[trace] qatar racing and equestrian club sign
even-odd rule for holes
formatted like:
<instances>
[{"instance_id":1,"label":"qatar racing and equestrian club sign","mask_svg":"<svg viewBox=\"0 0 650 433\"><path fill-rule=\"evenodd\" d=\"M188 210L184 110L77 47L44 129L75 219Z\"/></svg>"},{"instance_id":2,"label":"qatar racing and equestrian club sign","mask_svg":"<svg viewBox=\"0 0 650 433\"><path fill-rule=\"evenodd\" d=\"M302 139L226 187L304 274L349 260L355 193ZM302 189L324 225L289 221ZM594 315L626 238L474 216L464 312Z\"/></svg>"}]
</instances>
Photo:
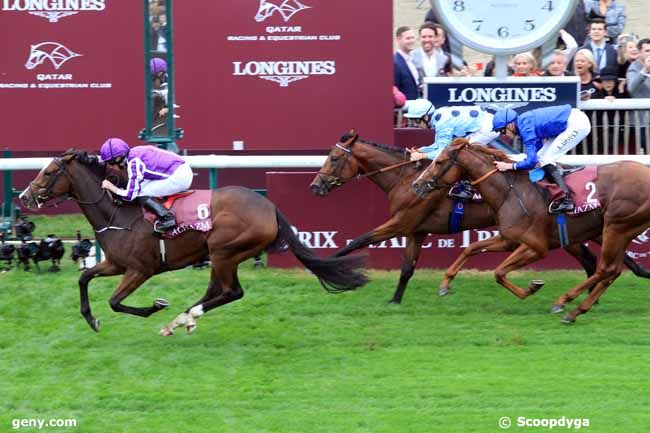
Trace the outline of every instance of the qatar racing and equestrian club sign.
<instances>
[{"instance_id":1,"label":"qatar racing and equestrian club sign","mask_svg":"<svg viewBox=\"0 0 650 433\"><path fill-rule=\"evenodd\" d=\"M392 2L387 0L222 0L215 2L199 2L201 13L196 13L197 7L175 7L177 61L175 70L177 99L184 110L178 126L185 129L189 147L255 150L308 150L329 148L332 141L353 127L370 133L379 141L392 142L392 104L388 92L392 84L391 66L392 37L385 29L392 27ZM360 19L372 13L373 26L360 26ZM199 28L205 35L198 38L190 33L190 27ZM196 95L202 95L200 103L187 103ZM188 75L202 79L185 80Z\"/></svg>"},{"instance_id":2,"label":"qatar racing and equestrian club sign","mask_svg":"<svg viewBox=\"0 0 650 433\"><path fill-rule=\"evenodd\" d=\"M3 146L15 150L64 150L72 146L94 149L108 136L134 137L143 125L143 90L142 8L111 0L0 0L0 36L5 42L0 52L0 115L3 125ZM120 25L116 32L117 21Z\"/></svg>"}]
</instances>

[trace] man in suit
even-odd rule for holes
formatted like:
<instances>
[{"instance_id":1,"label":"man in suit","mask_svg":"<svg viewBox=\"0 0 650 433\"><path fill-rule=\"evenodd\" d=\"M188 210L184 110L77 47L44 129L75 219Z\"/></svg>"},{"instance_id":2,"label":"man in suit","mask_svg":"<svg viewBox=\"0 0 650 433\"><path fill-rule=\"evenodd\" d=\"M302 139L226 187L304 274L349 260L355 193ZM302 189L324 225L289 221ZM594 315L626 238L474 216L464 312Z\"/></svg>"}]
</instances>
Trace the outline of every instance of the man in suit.
<instances>
[{"instance_id":1,"label":"man in suit","mask_svg":"<svg viewBox=\"0 0 650 433\"><path fill-rule=\"evenodd\" d=\"M449 57L442 49L442 45L444 38L444 30L437 24L426 22L420 26L419 31L420 43L421 47L415 49L412 53L412 57L421 77L436 77L442 75L441 71L445 69L445 65L449 62Z\"/></svg>"},{"instance_id":2,"label":"man in suit","mask_svg":"<svg viewBox=\"0 0 650 433\"><path fill-rule=\"evenodd\" d=\"M594 55L596 65L594 71L594 75L599 75L601 70L607 68L609 69L618 67L617 60L617 53L615 48L610 44L606 42L607 28L605 21L602 19L593 19L589 25L589 36L590 40L586 42L583 48L590 50Z\"/></svg>"},{"instance_id":3,"label":"man in suit","mask_svg":"<svg viewBox=\"0 0 650 433\"><path fill-rule=\"evenodd\" d=\"M411 52L415 49L416 37L415 33L410 27L402 26L397 29L396 34L397 51L394 56L394 85L406 96L407 100L412 100L417 99L420 95L420 88L419 90L420 78L416 66L411 56Z\"/></svg>"}]
</instances>

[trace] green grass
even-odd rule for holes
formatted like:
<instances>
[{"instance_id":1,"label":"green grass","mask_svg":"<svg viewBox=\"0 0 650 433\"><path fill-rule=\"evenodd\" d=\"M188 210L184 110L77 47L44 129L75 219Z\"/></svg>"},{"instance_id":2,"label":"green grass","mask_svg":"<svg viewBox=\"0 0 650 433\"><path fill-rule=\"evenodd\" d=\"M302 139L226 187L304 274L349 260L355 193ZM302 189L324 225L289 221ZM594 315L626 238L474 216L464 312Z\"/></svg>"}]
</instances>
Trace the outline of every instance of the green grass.
<instances>
[{"instance_id":1,"label":"green grass","mask_svg":"<svg viewBox=\"0 0 650 433\"><path fill-rule=\"evenodd\" d=\"M0 431L10 431L12 418L76 418L76 429L50 428L41 431L97 433L140 432L307 433L364 433L497 432L500 417L590 418L589 432L641 432L650 430L650 284L627 273L618 280L589 315L581 316L575 326L566 326L547 311L555 297L582 279L581 273L516 273L514 280L523 285L532 278L544 278L548 285L529 300L522 302L495 284L490 273L464 272L454 284L455 294L438 299L435 292L442 272L420 271L415 274L400 307L387 304L397 279L397 272L371 272L372 282L360 290L339 295L325 294L314 278L303 271L259 270L243 264L240 276L246 294L242 300L207 313L192 335L157 336L158 330L203 294L209 277L209 270L185 270L155 277L126 300L128 305L147 306L156 297L168 298L172 307L146 319L111 312L107 301L119 277L92 280L90 290L94 314L103 321L100 334L93 333L79 314L77 271L67 259L60 274L37 274L14 270L0 275ZM549 431L545 428L512 428L507 431Z\"/></svg>"},{"instance_id":2,"label":"green grass","mask_svg":"<svg viewBox=\"0 0 650 433\"><path fill-rule=\"evenodd\" d=\"M79 230L83 238L93 238L94 234L91 226L82 214L71 214L67 215L52 216L38 215L29 215L27 219L35 223L35 229L32 235L36 238L41 238L45 237L49 234L54 234L61 238L75 238L77 230Z\"/></svg>"}]
</instances>

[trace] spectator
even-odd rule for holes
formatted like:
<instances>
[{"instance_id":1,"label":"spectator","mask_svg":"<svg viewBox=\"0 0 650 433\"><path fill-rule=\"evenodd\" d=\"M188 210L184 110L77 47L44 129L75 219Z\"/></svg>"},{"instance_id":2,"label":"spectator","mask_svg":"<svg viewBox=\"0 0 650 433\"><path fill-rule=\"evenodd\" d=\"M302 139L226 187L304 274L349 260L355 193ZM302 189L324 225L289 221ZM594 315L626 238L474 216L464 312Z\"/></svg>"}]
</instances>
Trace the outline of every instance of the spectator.
<instances>
[{"instance_id":1,"label":"spectator","mask_svg":"<svg viewBox=\"0 0 650 433\"><path fill-rule=\"evenodd\" d=\"M621 2L617 2L614 0L585 0L585 10L589 18L598 18L603 19L607 27L607 35L610 42L615 43L618 37L624 30L626 23L625 5Z\"/></svg>"},{"instance_id":2,"label":"spectator","mask_svg":"<svg viewBox=\"0 0 650 433\"><path fill-rule=\"evenodd\" d=\"M616 69L608 69L606 68L602 70L598 79L601 84L601 91L591 98L602 98L610 100L620 98L628 98L629 96L625 88L625 81L619 81L618 74Z\"/></svg>"},{"instance_id":3,"label":"spectator","mask_svg":"<svg viewBox=\"0 0 650 433\"><path fill-rule=\"evenodd\" d=\"M564 55L566 64L570 63L578 49L578 43L574 37L569 33L565 30L561 29L559 32L560 34L560 39L564 47L561 51Z\"/></svg>"},{"instance_id":4,"label":"spectator","mask_svg":"<svg viewBox=\"0 0 650 433\"><path fill-rule=\"evenodd\" d=\"M543 76L573 76L574 74L567 70L567 60L562 50L555 50L552 55L551 60L549 66L543 74Z\"/></svg>"},{"instance_id":5,"label":"spectator","mask_svg":"<svg viewBox=\"0 0 650 433\"><path fill-rule=\"evenodd\" d=\"M575 12L570 20L566 25L565 29L568 33L574 37L579 47L580 46L584 45L587 37L587 22L585 9L585 5L583 1L578 1L577 3ZM567 58L567 60L569 63L571 59Z\"/></svg>"},{"instance_id":6,"label":"spectator","mask_svg":"<svg viewBox=\"0 0 650 433\"><path fill-rule=\"evenodd\" d=\"M619 67L618 68L618 77L625 79L629 65L639 57L639 52L637 46L638 41L635 35L625 34L618 37L618 48L617 50L618 54L617 59Z\"/></svg>"},{"instance_id":7,"label":"spectator","mask_svg":"<svg viewBox=\"0 0 650 433\"><path fill-rule=\"evenodd\" d=\"M431 7L427 13L425 17L425 22L430 22L440 26L440 22L439 21L435 15L433 10ZM443 51L448 53L450 52L450 48L449 41L445 38L443 38L441 47Z\"/></svg>"},{"instance_id":8,"label":"spectator","mask_svg":"<svg viewBox=\"0 0 650 433\"><path fill-rule=\"evenodd\" d=\"M397 29L396 33L397 51L394 55L394 85L405 95L408 100L414 100L419 98L420 94L419 86L420 84L420 77L416 66L412 59L411 52L415 49L416 39L415 33L410 27L402 26Z\"/></svg>"},{"instance_id":9,"label":"spectator","mask_svg":"<svg viewBox=\"0 0 650 433\"><path fill-rule=\"evenodd\" d=\"M532 76L540 76L541 74L537 68L537 63L533 55L528 52L517 54L514 58L514 73L511 75L517 77Z\"/></svg>"},{"instance_id":10,"label":"spectator","mask_svg":"<svg viewBox=\"0 0 650 433\"><path fill-rule=\"evenodd\" d=\"M597 75L604 67L613 68L617 68L617 55L616 51L612 45L606 42L605 37L607 29L606 23L601 19L595 19L590 22L589 29L589 33L590 41L582 47L591 51L594 55L595 62L594 71Z\"/></svg>"},{"instance_id":11,"label":"spectator","mask_svg":"<svg viewBox=\"0 0 650 433\"><path fill-rule=\"evenodd\" d=\"M580 81L581 89L581 100L587 100L593 97L597 97L598 95L593 96L599 89L594 83L594 70L595 60L592 52L586 49L581 49L576 53L574 61L575 75L577 75Z\"/></svg>"},{"instance_id":12,"label":"spectator","mask_svg":"<svg viewBox=\"0 0 650 433\"><path fill-rule=\"evenodd\" d=\"M438 25L430 22L426 22L421 25L419 30L420 42L421 47L414 50L412 54L412 58L422 77L433 77L440 76L444 67L449 60L449 56L443 52L441 47L444 40L444 30Z\"/></svg>"},{"instance_id":13,"label":"spectator","mask_svg":"<svg viewBox=\"0 0 650 433\"><path fill-rule=\"evenodd\" d=\"M400 108L404 106L406 102L406 98L405 96L397 87L393 86L393 96L394 108Z\"/></svg>"},{"instance_id":14,"label":"spectator","mask_svg":"<svg viewBox=\"0 0 650 433\"><path fill-rule=\"evenodd\" d=\"M631 97L636 98L650 98L650 39L644 38L639 41L637 45L639 56L637 60L631 63L627 71L627 88ZM645 111L641 113L639 121L641 126L641 142L639 145L645 148L646 144L646 140L647 126L650 120L649 112Z\"/></svg>"}]
</instances>

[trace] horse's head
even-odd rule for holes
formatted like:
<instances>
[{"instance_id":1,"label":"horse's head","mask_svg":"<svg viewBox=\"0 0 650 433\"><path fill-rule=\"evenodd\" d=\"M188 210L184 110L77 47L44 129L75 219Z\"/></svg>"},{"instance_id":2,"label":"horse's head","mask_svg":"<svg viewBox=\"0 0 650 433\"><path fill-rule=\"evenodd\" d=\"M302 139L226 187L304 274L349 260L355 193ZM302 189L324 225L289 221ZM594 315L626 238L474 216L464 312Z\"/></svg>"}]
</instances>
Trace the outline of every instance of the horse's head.
<instances>
[{"instance_id":1,"label":"horse's head","mask_svg":"<svg viewBox=\"0 0 650 433\"><path fill-rule=\"evenodd\" d=\"M80 162L81 155L86 155L86 152L80 152L70 149L58 157L54 158L46 167L41 170L37 176L18 197L27 208L41 207L46 203L57 198L64 199L71 197L79 198L81 190L99 182L93 182L93 177L101 180L101 176L98 172L95 176L91 176L90 164ZM95 171L104 171L103 167Z\"/></svg>"},{"instance_id":2,"label":"horse's head","mask_svg":"<svg viewBox=\"0 0 650 433\"><path fill-rule=\"evenodd\" d=\"M462 138L456 138L449 146L445 148L421 175L413 182L412 187L415 193L419 197L423 197L435 189L438 189L442 187L449 186L460 179L462 175L462 169L458 162L458 156L463 150L468 148L469 140Z\"/></svg>"},{"instance_id":3,"label":"horse's head","mask_svg":"<svg viewBox=\"0 0 650 433\"><path fill-rule=\"evenodd\" d=\"M358 174L359 166L356 160L352 154L352 147L359 138L355 130L352 130L340 138L342 139L333 146L324 164L310 185L310 189L314 195L325 196L333 189L341 185Z\"/></svg>"}]
</instances>

